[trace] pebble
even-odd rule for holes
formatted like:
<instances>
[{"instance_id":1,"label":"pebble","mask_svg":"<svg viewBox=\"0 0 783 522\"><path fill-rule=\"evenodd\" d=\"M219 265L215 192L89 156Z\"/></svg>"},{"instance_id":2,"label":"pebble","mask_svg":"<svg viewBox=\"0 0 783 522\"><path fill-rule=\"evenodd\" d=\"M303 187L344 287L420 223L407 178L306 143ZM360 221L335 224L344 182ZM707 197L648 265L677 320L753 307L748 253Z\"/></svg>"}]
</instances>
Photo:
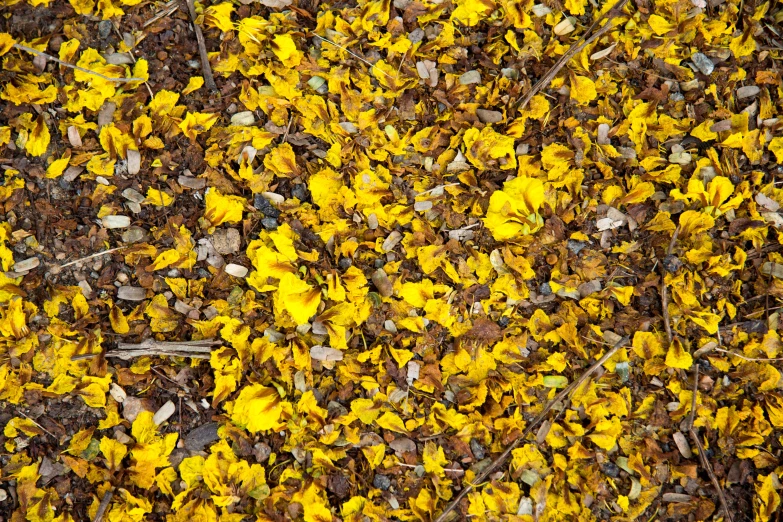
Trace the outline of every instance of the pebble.
<instances>
[{"instance_id":1,"label":"pebble","mask_svg":"<svg viewBox=\"0 0 783 522\"><path fill-rule=\"evenodd\" d=\"M616 478L619 476L620 468L614 463L610 461L601 465L601 469L604 474L612 478Z\"/></svg>"},{"instance_id":2,"label":"pebble","mask_svg":"<svg viewBox=\"0 0 783 522\"><path fill-rule=\"evenodd\" d=\"M583 241L573 240L568 239L567 243L567 247L573 254L578 255L583 249L587 247L587 243Z\"/></svg>"},{"instance_id":3,"label":"pebble","mask_svg":"<svg viewBox=\"0 0 783 522\"><path fill-rule=\"evenodd\" d=\"M130 227L129 229L123 232L121 238L123 242L128 243L137 243L143 241L146 237L147 233L146 230L140 227Z\"/></svg>"},{"instance_id":4,"label":"pebble","mask_svg":"<svg viewBox=\"0 0 783 522\"><path fill-rule=\"evenodd\" d=\"M202 178L198 178L182 175L178 176L178 183L182 186L194 190L200 190L206 187L206 179Z\"/></svg>"},{"instance_id":5,"label":"pebble","mask_svg":"<svg viewBox=\"0 0 783 522\"><path fill-rule=\"evenodd\" d=\"M480 122L485 123L497 123L503 121L503 114L499 111L488 110L482 109L477 109L476 114Z\"/></svg>"},{"instance_id":6,"label":"pebble","mask_svg":"<svg viewBox=\"0 0 783 522\"><path fill-rule=\"evenodd\" d=\"M131 221L128 216L118 215L108 215L102 218L102 223L105 228L109 229L126 228L130 226Z\"/></svg>"},{"instance_id":7,"label":"pebble","mask_svg":"<svg viewBox=\"0 0 783 522\"><path fill-rule=\"evenodd\" d=\"M351 259L347 257L343 257L338 261L338 265L342 270L346 270L352 266L352 261Z\"/></svg>"},{"instance_id":8,"label":"pebble","mask_svg":"<svg viewBox=\"0 0 783 522\"><path fill-rule=\"evenodd\" d=\"M202 451L206 445L219 440L218 431L218 424L214 422L209 422L194 429L184 436L184 444L185 448L191 451Z\"/></svg>"},{"instance_id":9,"label":"pebble","mask_svg":"<svg viewBox=\"0 0 783 522\"><path fill-rule=\"evenodd\" d=\"M373 485L374 487L384 491L388 490L391 486L391 482L390 478L386 475L376 474L373 480Z\"/></svg>"},{"instance_id":10,"label":"pebble","mask_svg":"<svg viewBox=\"0 0 783 522\"><path fill-rule=\"evenodd\" d=\"M425 35L425 32L420 28L416 28L416 29L409 33L408 38L411 43L415 44L422 41Z\"/></svg>"},{"instance_id":11,"label":"pebble","mask_svg":"<svg viewBox=\"0 0 783 522\"><path fill-rule=\"evenodd\" d=\"M710 75L714 69L714 65L711 59L705 55L698 52L691 55L691 60L700 72L705 75Z\"/></svg>"},{"instance_id":12,"label":"pebble","mask_svg":"<svg viewBox=\"0 0 783 522\"><path fill-rule=\"evenodd\" d=\"M112 22L108 20L104 20L98 23L98 27L99 35L101 39L106 39L111 34L112 26Z\"/></svg>"},{"instance_id":13,"label":"pebble","mask_svg":"<svg viewBox=\"0 0 783 522\"><path fill-rule=\"evenodd\" d=\"M476 460L482 460L486 456L486 452L484 447L475 439L471 439L469 444L472 453Z\"/></svg>"},{"instance_id":14,"label":"pebble","mask_svg":"<svg viewBox=\"0 0 783 522\"><path fill-rule=\"evenodd\" d=\"M550 284L547 282L543 283L539 286L539 293L542 295L547 296L552 294L552 290Z\"/></svg>"},{"instance_id":15,"label":"pebble","mask_svg":"<svg viewBox=\"0 0 783 522\"><path fill-rule=\"evenodd\" d=\"M173 402L169 400L162 406L157 410L153 417L153 422L158 426L170 418L176 411L176 407Z\"/></svg>"},{"instance_id":16,"label":"pebble","mask_svg":"<svg viewBox=\"0 0 783 522\"><path fill-rule=\"evenodd\" d=\"M269 217L266 217L261 220L262 225L265 229L270 230L275 230L277 229L279 225L277 219Z\"/></svg>"},{"instance_id":17,"label":"pebble","mask_svg":"<svg viewBox=\"0 0 783 522\"><path fill-rule=\"evenodd\" d=\"M258 210L262 212L266 217L272 218L276 218L280 216L280 211L271 204L268 199L261 194L255 194L254 199L254 207Z\"/></svg>"},{"instance_id":18,"label":"pebble","mask_svg":"<svg viewBox=\"0 0 783 522\"><path fill-rule=\"evenodd\" d=\"M760 92L760 88L757 86L744 86L737 89L736 94L736 99L742 99L751 97L755 96Z\"/></svg>"},{"instance_id":19,"label":"pebble","mask_svg":"<svg viewBox=\"0 0 783 522\"><path fill-rule=\"evenodd\" d=\"M481 77L480 73L476 70L471 70L459 76L459 83L462 85L466 85L477 84L481 82Z\"/></svg>"},{"instance_id":20,"label":"pebble","mask_svg":"<svg viewBox=\"0 0 783 522\"><path fill-rule=\"evenodd\" d=\"M231 124L237 126L249 126L255 124L255 117L251 111L244 111L234 114L231 118Z\"/></svg>"},{"instance_id":21,"label":"pebble","mask_svg":"<svg viewBox=\"0 0 783 522\"><path fill-rule=\"evenodd\" d=\"M247 275L248 271L246 267L236 264L230 263L225 266L225 272L235 277L243 278Z\"/></svg>"},{"instance_id":22,"label":"pebble","mask_svg":"<svg viewBox=\"0 0 783 522\"><path fill-rule=\"evenodd\" d=\"M132 176L138 174L140 170L141 162L141 156L138 150L133 150L131 149L127 151L127 166L128 174Z\"/></svg>"},{"instance_id":23,"label":"pebble","mask_svg":"<svg viewBox=\"0 0 783 522\"><path fill-rule=\"evenodd\" d=\"M122 193L123 197L130 201L137 203L141 203L146 199L144 195L132 188L126 188Z\"/></svg>"},{"instance_id":24,"label":"pebble","mask_svg":"<svg viewBox=\"0 0 783 522\"><path fill-rule=\"evenodd\" d=\"M302 184L298 184L293 187L291 194L293 198L297 198L301 202L305 202L309 200L310 195L306 185Z\"/></svg>"},{"instance_id":25,"label":"pebble","mask_svg":"<svg viewBox=\"0 0 783 522\"><path fill-rule=\"evenodd\" d=\"M386 273L382 268L378 268L373 274L371 278L380 295L384 297L390 297L393 293L393 286Z\"/></svg>"},{"instance_id":26,"label":"pebble","mask_svg":"<svg viewBox=\"0 0 783 522\"><path fill-rule=\"evenodd\" d=\"M146 289L139 287L123 286L118 289L117 298L120 299L130 301L143 301L146 297Z\"/></svg>"}]
</instances>

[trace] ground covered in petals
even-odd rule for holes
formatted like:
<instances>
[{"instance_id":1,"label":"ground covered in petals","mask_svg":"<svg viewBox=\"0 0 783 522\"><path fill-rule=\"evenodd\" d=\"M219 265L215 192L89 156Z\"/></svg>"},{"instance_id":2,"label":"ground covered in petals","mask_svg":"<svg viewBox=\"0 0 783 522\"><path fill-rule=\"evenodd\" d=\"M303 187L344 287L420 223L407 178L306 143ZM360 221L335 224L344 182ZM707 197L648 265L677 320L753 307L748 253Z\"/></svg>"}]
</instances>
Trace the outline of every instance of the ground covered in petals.
<instances>
[{"instance_id":1,"label":"ground covered in petals","mask_svg":"<svg viewBox=\"0 0 783 522\"><path fill-rule=\"evenodd\" d=\"M783 346L779 312L783 305L783 168L783 10L778 2L755 0L519 0L198 0L3 0L0 15L0 521L430 521L769 520L779 513L783 446Z\"/></svg>"}]
</instances>

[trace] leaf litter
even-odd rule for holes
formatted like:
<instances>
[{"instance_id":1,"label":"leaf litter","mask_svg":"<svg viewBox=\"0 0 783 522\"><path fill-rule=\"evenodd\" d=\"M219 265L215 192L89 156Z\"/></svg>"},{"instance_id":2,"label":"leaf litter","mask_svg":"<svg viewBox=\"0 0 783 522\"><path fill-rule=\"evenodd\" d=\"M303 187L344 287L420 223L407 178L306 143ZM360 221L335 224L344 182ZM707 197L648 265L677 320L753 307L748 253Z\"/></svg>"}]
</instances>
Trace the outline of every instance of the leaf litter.
<instances>
[{"instance_id":1,"label":"leaf litter","mask_svg":"<svg viewBox=\"0 0 783 522\"><path fill-rule=\"evenodd\" d=\"M783 407L779 313L783 299L779 163L783 161L780 6L772 2L553 2L380 0L332 4L307 0L163 3L128 0L9 0L0 16L0 100L0 408L0 518L12 520L421 520L769 520L780 508Z\"/></svg>"}]
</instances>

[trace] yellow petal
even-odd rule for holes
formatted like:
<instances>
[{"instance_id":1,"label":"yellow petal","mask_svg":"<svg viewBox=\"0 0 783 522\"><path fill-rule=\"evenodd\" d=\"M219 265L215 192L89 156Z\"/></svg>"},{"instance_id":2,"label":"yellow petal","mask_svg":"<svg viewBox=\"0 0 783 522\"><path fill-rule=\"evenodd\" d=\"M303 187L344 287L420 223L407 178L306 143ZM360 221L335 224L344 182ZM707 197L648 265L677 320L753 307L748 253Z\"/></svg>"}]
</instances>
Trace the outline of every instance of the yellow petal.
<instances>
[{"instance_id":1,"label":"yellow petal","mask_svg":"<svg viewBox=\"0 0 783 522\"><path fill-rule=\"evenodd\" d=\"M281 398L276 389L258 384L244 386L237 399L230 406L230 415L232 422L246 429L252 433L271 429L276 426L282 412Z\"/></svg>"},{"instance_id":2,"label":"yellow petal","mask_svg":"<svg viewBox=\"0 0 783 522\"><path fill-rule=\"evenodd\" d=\"M311 286L291 273L285 273L281 278L276 298L276 302L281 303L284 308L298 324L304 324L316 313L321 300L321 290Z\"/></svg>"}]
</instances>

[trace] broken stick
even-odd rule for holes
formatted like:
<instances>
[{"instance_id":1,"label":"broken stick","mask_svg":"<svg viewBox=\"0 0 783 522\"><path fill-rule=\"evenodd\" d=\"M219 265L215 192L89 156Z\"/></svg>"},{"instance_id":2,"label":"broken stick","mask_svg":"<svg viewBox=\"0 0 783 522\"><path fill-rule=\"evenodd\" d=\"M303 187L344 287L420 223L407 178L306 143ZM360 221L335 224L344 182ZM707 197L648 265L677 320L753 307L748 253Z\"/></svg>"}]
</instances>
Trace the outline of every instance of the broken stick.
<instances>
[{"instance_id":1,"label":"broken stick","mask_svg":"<svg viewBox=\"0 0 783 522\"><path fill-rule=\"evenodd\" d=\"M213 92L218 92L214 79L209 61L203 34L200 27L196 22L197 16L194 4L194 0L185 0L191 18L199 49L202 71L206 86Z\"/></svg>"},{"instance_id":2,"label":"broken stick","mask_svg":"<svg viewBox=\"0 0 783 522\"><path fill-rule=\"evenodd\" d=\"M458 506L459 502L473 489L484 481L491 474L502 465L516 447L523 442L536 426L541 423L556 404L569 396L572 392L578 388L622 347L628 343L629 337L625 336L621 339L608 350L600 359L584 372L581 376L555 396L544 408L528 425L520 436L511 444L507 447L503 453L493 460L491 464L470 483L464 487L434 522L445 522L447 515Z\"/></svg>"},{"instance_id":3,"label":"broken stick","mask_svg":"<svg viewBox=\"0 0 783 522\"><path fill-rule=\"evenodd\" d=\"M588 45L602 36L613 27L612 21L623 8L627 0L618 0L607 13L593 23L583 35L566 52L555 64L530 90L521 101L517 104L516 109L520 111L525 108L534 96L551 82L562 68L577 54L583 50ZM605 18L608 22L594 33L588 37L593 28Z\"/></svg>"},{"instance_id":4,"label":"broken stick","mask_svg":"<svg viewBox=\"0 0 783 522\"><path fill-rule=\"evenodd\" d=\"M104 356L128 360L143 356L162 356L185 357L205 359L210 359L212 348L221 344L219 340L211 339L194 341L162 342L151 339L147 339L139 343L118 343L117 349L107 351ZM94 357L101 354L85 354L71 357L75 361Z\"/></svg>"}]
</instances>

